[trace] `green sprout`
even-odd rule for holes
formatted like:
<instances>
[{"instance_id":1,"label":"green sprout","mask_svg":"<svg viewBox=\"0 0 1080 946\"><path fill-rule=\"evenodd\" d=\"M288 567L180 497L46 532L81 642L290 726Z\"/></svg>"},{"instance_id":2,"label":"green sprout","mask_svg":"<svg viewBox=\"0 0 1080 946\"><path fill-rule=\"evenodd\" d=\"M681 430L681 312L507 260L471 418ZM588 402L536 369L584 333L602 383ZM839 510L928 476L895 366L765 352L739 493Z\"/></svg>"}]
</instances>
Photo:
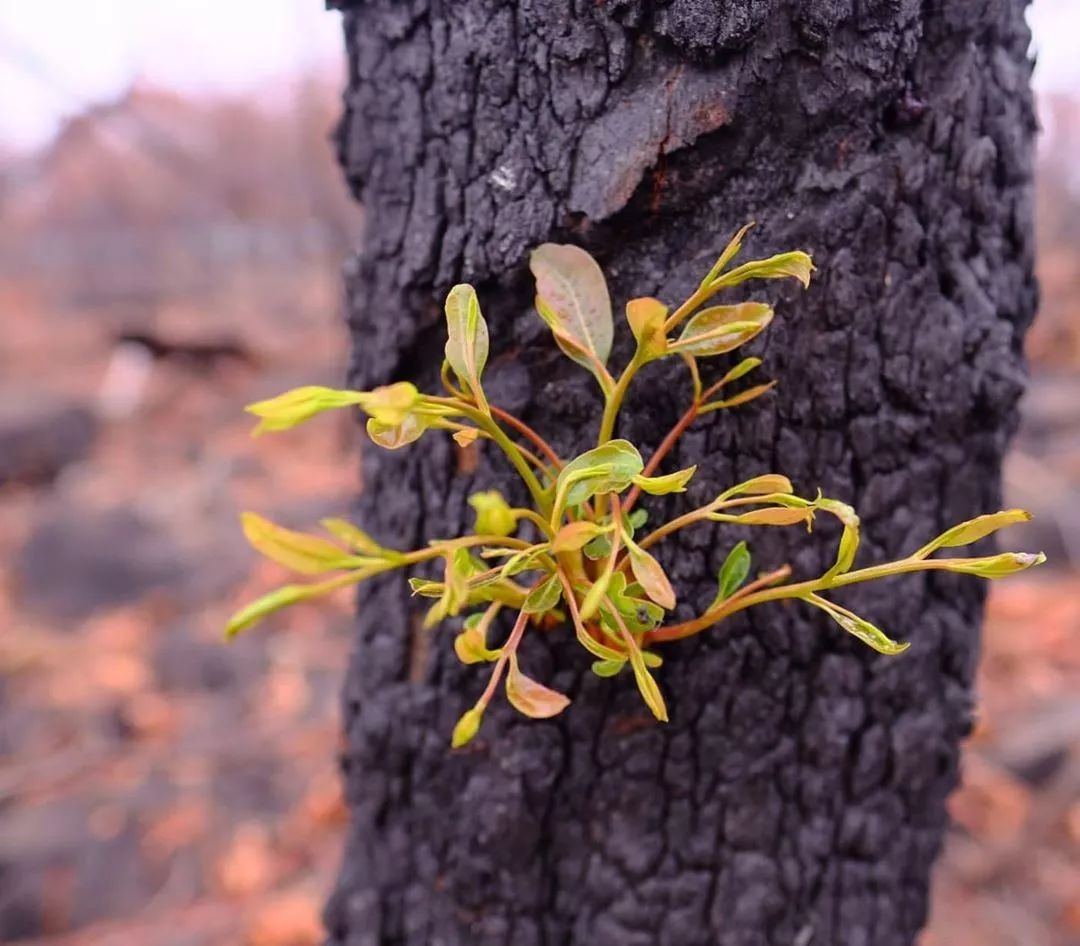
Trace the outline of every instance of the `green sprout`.
<instances>
[{"instance_id":1,"label":"green sprout","mask_svg":"<svg viewBox=\"0 0 1080 946\"><path fill-rule=\"evenodd\" d=\"M506 455L531 497L531 507L513 507L497 490L478 492L468 500L475 511L474 533L406 552L385 548L347 520L327 519L321 523L333 540L284 529L250 512L243 515L244 532L254 548L281 565L320 580L281 587L237 612L227 625L230 637L287 605L314 598L383 573L441 559L442 581L411 578L413 594L432 599L425 627L466 613L454 642L455 654L466 664L493 664L485 691L452 731L454 748L473 739L501 682L510 703L527 717L546 718L563 712L569 698L526 676L519 667L518 648L526 632L564 626L568 617L598 676L616 676L628 663L643 699L658 720L669 719L664 698L652 672L662 664L655 646L706 631L739 611L770 601L795 598L822 610L847 632L882 654L897 655L909 647L826 596L833 589L910 572L942 570L991 578L1005 577L1045 561L1044 554L1011 553L965 558L934 558L937 551L968 545L1006 526L1031 519L1023 509L997 512L954 526L902 560L855 569L861 523L853 508L834 498L800 498L783 475L768 472L728 488L713 499L645 533L646 512L636 507L642 493L657 495L684 492L697 467L660 474L660 464L697 417L752 401L772 389L774 381L729 393L730 386L760 366L760 358L746 357L714 384L703 386L697 361L731 352L760 335L775 315L772 306L758 302L706 305L718 292L753 279L794 278L807 288L814 268L809 254L796 250L730 268L748 228L738 231L694 293L673 311L656 298L636 298L626 304L626 317L637 348L617 379L607 368L615 329L607 285L597 261L577 246L544 244L531 253L530 267L537 283L536 309L564 353L593 374L605 398L596 447L564 460L530 425L490 404L481 385L490 339L474 288L456 285L445 300L448 333L442 375L445 395L426 395L406 381L363 392L305 386L247 408L260 419L256 432L286 430L324 411L356 405L368 416L367 432L376 445L393 450L416 441L429 429L447 430L462 447L489 439ZM759 527L812 526L818 513L834 516L843 527L834 564L820 577L793 580L787 564L751 577L751 557L745 541L734 545L719 571L717 595L705 612L688 621L668 622L678 594L650 548L682 529L710 522ZM690 371L691 405L646 462L636 445L613 436L624 398L638 371L652 360L679 357ZM493 647L496 619L504 609L517 615L506 641Z\"/></svg>"}]
</instances>

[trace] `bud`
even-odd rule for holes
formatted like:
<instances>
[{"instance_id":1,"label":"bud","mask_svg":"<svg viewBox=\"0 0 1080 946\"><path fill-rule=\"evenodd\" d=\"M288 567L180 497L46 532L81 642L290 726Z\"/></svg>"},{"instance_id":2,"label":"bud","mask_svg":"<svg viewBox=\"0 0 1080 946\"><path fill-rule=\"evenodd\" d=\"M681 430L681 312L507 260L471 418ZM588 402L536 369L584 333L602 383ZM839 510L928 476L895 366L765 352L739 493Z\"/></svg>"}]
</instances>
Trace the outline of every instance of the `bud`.
<instances>
[{"instance_id":1,"label":"bud","mask_svg":"<svg viewBox=\"0 0 1080 946\"><path fill-rule=\"evenodd\" d=\"M452 748L460 748L472 740L478 732L483 716L483 710L478 707L474 707L464 713L455 726L452 735L451 744Z\"/></svg>"}]
</instances>

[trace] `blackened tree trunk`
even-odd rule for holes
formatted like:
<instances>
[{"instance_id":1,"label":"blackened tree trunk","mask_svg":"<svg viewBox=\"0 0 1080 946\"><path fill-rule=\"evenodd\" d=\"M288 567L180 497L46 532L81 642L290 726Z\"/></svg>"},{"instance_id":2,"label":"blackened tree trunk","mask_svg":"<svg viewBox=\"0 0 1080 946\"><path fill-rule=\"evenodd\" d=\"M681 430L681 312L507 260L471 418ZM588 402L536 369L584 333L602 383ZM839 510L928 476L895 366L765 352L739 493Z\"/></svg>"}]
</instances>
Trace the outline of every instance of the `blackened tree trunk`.
<instances>
[{"instance_id":1,"label":"blackened tree trunk","mask_svg":"<svg viewBox=\"0 0 1080 946\"><path fill-rule=\"evenodd\" d=\"M756 219L746 251L756 256L797 247L811 251L820 270L808 294L779 289L779 316L758 346L779 391L741 411L710 415L664 469L700 462L701 497L762 471L786 472L804 495L819 486L863 513L865 562L910 551L949 524L999 507L999 467L1023 386L1022 336L1035 308L1030 217L1032 116L1023 0L518 0L359 0L343 3L350 69L340 159L367 216L366 243L347 276L357 386L410 378L435 391L444 335L440 301L454 281L474 282L493 333L488 397L522 413L567 455L591 445L600 412L590 376L560 356L531 307L526 251L544 240L581 243L601 260L617 299L649 294L677 303L694 287L737 225ZM497 707L468 751L449 751L451 726L482 690L485 675L456 663L449 632L423 633L402 580L388 580L365 595L345 699L348 745L344 759L353 824L338 888L326 910L331 943L353 946L871 946L911 945L926 916L928 877L946 825L945 800L958 778L959 743L969 729L982 593L978 581L938 575L899 579L847 599L912 649L897 659L877 656L801 606L767 605L701 637L667 648L660 676L673 721L654 724L629 678L598 680L569 632L530 641L524 669L574 698L559 719L536 723ZM366 452L361 515L386 543L419 544L470 525L466 495L505 476L489 452L475 469L450 442L434 434L401 453ZM652 365L620 431L646 448L656 444L685 406L689 386L680 366ZM700 528L663 555L687 610L712 598L717 567L736 535ZM824 570L832 559L829 534L774 529L752 535L756 564Z\"/></svg>"}]
</instances>

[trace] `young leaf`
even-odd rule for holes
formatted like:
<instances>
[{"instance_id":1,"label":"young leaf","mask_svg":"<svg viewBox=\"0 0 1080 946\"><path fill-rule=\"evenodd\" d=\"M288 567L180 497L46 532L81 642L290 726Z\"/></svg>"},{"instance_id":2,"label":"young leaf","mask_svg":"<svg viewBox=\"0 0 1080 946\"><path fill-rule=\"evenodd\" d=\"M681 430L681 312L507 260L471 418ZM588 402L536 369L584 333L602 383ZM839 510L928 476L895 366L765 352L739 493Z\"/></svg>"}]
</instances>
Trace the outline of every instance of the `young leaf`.
<instances>
[{"instance_id":1,"label":"young leaf","mask_svg":"<svg viewBox=\"0 0 1080 946\"><path fill-rule=\"evenodd\" d=\"M559 474L556 486L556 495L563 495L564 507L579 505L598 493L622 492L645 467L639 451L626 440L617 439L583 453L565 465Z\"/></svg>"},{"instance_id":2,"label":"young leaf","mask_svg":"<svg viewBox=\"0 0 1080 946\"><path fill-rule=\"evenodd\" d=\"M915 558L924 558L938 549L962 546L971 544L1005 527L1031 520L1032 516L1029 512L1019 509L1012 509L977 517L950 528L915 553Z\"/></svg>"},{"instance_id":3,"label":"young leaf","mask_svg":"<svg viewBox=\"0 0 1080 946\"><path fill-rule=\"evenodd\" d=\"M562 712L570 702L568 697L533 680L520 671L516 654L511 654L505 688L509 702L521 713L531 718L550 718Z\"/></svg>"},{"instance_id":4,"label":"young leaf","mask_svg":"<svg viewBox=\"0 0 1080 946\"><path fill-rule=\"evenodd\" d=\"M277 431L289 429L324 411L359 404L363 397L363 392L333 389L322 386L306 386L291 390L273 398L253 403L244 410L260 418L260 422L253 431L254 435L269 431Z\"/></svg>"},{"instance_id":5,"label":"young leaf","mask_svg":"<svg viewBox=\"0 0 1080 946\"><path fill-rule=\"evenodd\" d=\"M668 715L666 705L662 694L656 682L647 669L643 655L637 643L628 633L626 642L629 650L629 657L637 684L644 700L656 718L662 722L668 722Z\"/></svg>"},{"instance_id":6,"label":"young leaf","mask_svg":"<svg viewBox=\"0 0 1080 946\"><path fill-rule=\"evenodd\" d=\"M749 388L731 397L718 401L711 402L701 407L698 412L700 415L723 409L728 409L748 403L767 393L777 385L776 380Z\"/></svg>"},{"instance_id":7,"label":"young leaf","mask_svg":"<svg viewBox=\"0 0 1080 946\"><path fill-rule=\"evenodd\" d=\"M909 643L898 643L892 640L872 623L841 607L816 595L812 594L805 599L827 613L847 632L880 653L890 655L902 653L910 647Z\"/></svg>"},{"instance_id":8,"label":"young leaf","mask_svg":"<svg viewBox=\"0 0 1080 946\"><path fill-rule=\"evenodd\" d=\"M716 289L738 285L747 280L757 278L796 278L806 289L809 285L811 274L814 270L811 257L803 251L793 251L776 255L766 259L747 262L714 280L711 285Z\"/></svg>"},{"instance_id":9,"label":"young leaf","mask_svg":"<svg viewBox=\"0 0 1080 946\"><path fill-rule=\"evenodd\" d=\"M731 517L725 517L723 521L728 521L740 524L751 525L787 526L803 522L811 523L813 519L814 510L812 506L802 507L789 507L779 506L759 509Z\"/></svg>"},{"instance_id":10,"label":"young leaf","mask_svg":"<svg viewBox=\"0 0 1080 946\"><path fill-rule=\"evenodd\" d=\"M749 573L751 561L751 557L745 541L740 541L729 552L718 574L718 593L708 610L712 610L730 597L745 581Z\"/></svg>"},{"instance_id":11,"label":"young leaf","mask_svg":"<svg viewBox=\"0 0 1080 946\"><path fill-rule=\"evenodd\" d=\"M316 584L304 585L292 584L280 587L259 598L233 614L226 627L226 637L231 638L254 625L269 615L290 605L328 593L341 586L337 579Z\"/></svg>"},{"instance_id":12,"label":"young leaf","mask_svg":"<svg viewBox=\"0 0 1080 946\"><path fill-rule=\"evenodd\" d=\"M836 562L822 577L826 580L849 571L853 563L860 540L860 519L851 506L835 500L821 498L817 502L817 507L835 515L843 524L843 531L840 542Z\"/></svg>"},{"instance_id":13,"label":"young leaf","mask_svg":"<svg viewBox=\"0 0 1080 946\"><path fill-rule=\"evenodd\" d=\"M498 490L489 490L472 494L467 501L476 513L474 529L476 535L508 536L516 529L517 516Z\"/></svg>"},{"instance_id":14,"label":"young leaf","mask_svg":"<svg viewBox=\"0 0 1080 946\"><path fill-rule=\"evenodd\" d=\"M747 357L741 361L724 376L719 383L719 386L724 386L741 378L757 367L762 363L762 359L755 357Z\"/></svg>"},{"instance_id":15,"label":"young leaf","mask_svg":"<svg viewBox=\"0 0 1080 946\"><path fill-rule=\"evenodd\" d=\"M283 528L252 512L244 512L241 517L244 534L250 544L258 551L275 562L300 573L314 575L350 567L370 564L370 560L350 555L336 545L324 539Z\"/></svg>"},{"instance_id":16,"label":"young leaf","mask_svg":"<svg viewBox=\"0 0 1080 946\"><path fill-rule=\"evenodd\" d=\"M710 285L722 271L727 264L736 256L741 249L743 237L754 224L750 222L742 227L729 242L702 282L700 288L704 288Z\"/></svg>"},{"instance_id":17,"label":"young leaf","mask_svg":"<svg viewBox=\"0 0 1080 946\"><path fill-rule=\"evenodd\" d=\"M543 614L553 609L558 603L562 594L562 587L557 575L551 575L529 593L525 599L521 610L529 614Z\"/></svg>"},{"instance_id":18,"label":"young leaf","mask_svg":"<svg viewBox=\"0 0 1080 946\"><path fill-rule=\"evenodd\" d=\"M1021 553L1009 552L986 557L963 559L940 559L944 567L949 571L974 575L988 579L995 579L1009 576L1046 562L1045 553Z\"/></svg>"},{"instance_id":19,"label":"young leaf","mask_svg":"<svg viewBox=\"0 0 1080 946\"><path fill-rule=\"evenodd\" d=\"M465 448L474 443L477 439L480 432L477 428L470 427L466 427L456 431L452 436L454 440L460 447Z\"/></svg>"},{"instance_id":20,"label":"young leaf","mask_svg":"<svg viewBox=\"0 0 1080 946\"><path fill-rule=\"evenodd\" d=\"M647 509L636 509L631 512L627 518L626 522L628 527L626 531L630 532L631 536L645 525L649 518Z\"/></svg>"},{"instance_id":21,"label":"young leaf","mask_svg":"<svg viewBox=\"0 0 1080 946\"><path fill-rule=\"evenodd\" d=\"M738 495L763 495L776 493L783 494L792 494L793 486L787 477L777 474L765 474L753 478L731 487L721 494L720 499L726 499Z\"/></svg>"},{"instance_id":22,"label":"young leaf","mask_svg":"<svg viewBox=\"0 0 1080 946\"><path fill-rule=\"evenodd\" d=\"M714 306L698 312L687 322L679 339L670 346L672 350L686 353L698 357L713 356L728 352L748 342L768 326L773 317L773 308L763 303L746 302L735 305Z\"/></svg>"},{"instance_id":23,"label":"young leaf","mask_svg":"<svg viewBox=\"0 0 1080 946\"><path fill-rule=\"evenodd\" d=\"M486 628L488 623L485 619L486 615L476 614L467 619L462 632L457 635L454 642L455 653L463 664L472 664L496 660L500 655L501 651L488 649L486 643ZM491 609L498 609L499 605L495 604Z\"/></svg>"},{"instance_id":24,"label":"young leaf","mask_svg":"<svg viewBox=\"0 0 1080 946\"><path fill-rule=\"evenodd\" d=\"M435 598L440 598L445 594L446 588L444 583L416 577L410 577L408 581L413 594L424 597Z\"/></svg>"},{"instance_id":25,"label":"young leaf","mask_svg":"<svg viewBox=\"0 0 1080 946\"><path fill-rule=\"evenodd\" d=\"M400 424L393 425L387 424L372 417L366 421L366 430L370 439L378 446L388 450L396 450L414 442L421 437L431 424L431 419L415 413L408 413Z\"/></svg>"},{"instance_id":26,"label":"young leaf","mask_svg":"<svg viewBox=\"0 0 1080 946\"><path fill-rule=\"evenodd\" d=\"M639 486L643 491L652 495L665 495L677 492L685 492L687 484L696 472L697 465L670 474L654 477L649 477L638 475L633 478L633 483Z\"/></svg>"},{"instance_id":27,"label":"young leaf","mask_svg":"<svg viewBox=\"0 0 1080 946\"><path fill-rule=\"evenodd\" d=\"M569 552L578 550L588 544L594 539L611 531L612 526L602 526L592 522L584 521L577 521L562 526L551 542L551 549L553 553Z\"/></svg>"},{"instance_id":28,"label":"young leaf","mask_svg":"<svg viewBox=\"0 0 1080 946\"><path fill-rule=\"evenodd\" d=\"M376 388L369 392L357 392L358 404L369 416L386 427L397 427L402 425L420 403L422 399L418 389L411 382L398 382L393 384Z\"/></svg>"},{"instance_id":29,"label":"young leaf","mask_svg":"<svg viewBox=\"0 0 1080 946\"><path fill-rule=\"evenodd\" d=\"M593 662L591 666L592 672L598 676L604 678L609 678L617 675L626 664L626 660L603 659Z\"/></svg>"},{"instance_id":30,"label":"young leaf","mask_svg":"<svg viewBox=\"0 0 1080 946\"><path fill-rule=\"evenodd\" d=\"M626 306L626 317L638 346L638 350L647 362L665 355L667 348L667 342L664 326L668 311L668 307L655 298L645 297L630 300Z\"/></svg>"},{"instance_id":31,"label":"young leaf","mask_svg":"<svg viewBox=\"0 0 1080 946\"><path fill-rule=\"evenodd\" d=\"M676 596L668 578L657 560L630 540L627 544L630 559L631 569L636 579L641 585L648 597L666 610L673 610L676 604Z\"/></svg>"},{"instance_id":32,"label":"young leaf","mask_svg":"<svg viewBox=\"0 0 1080 946\"><path fill-rule=\"evenodd\" d=\"M451 744L452 748L460 748L472 740L478 732L483 716L483 709L474 707L464 713L455 726L452 735Z\"/></svg>"},{"instance_id":33,"label":"young leaf","mask_svg":"<svg viewBox=\"0 0 1080 946\"><path fill-rule=\"evenodd\" d=\"M319 521L325 530L336 538L350 546L357 551L373 556L380 556L386 551L365 532L352 523L339 518L325 518Z\"/></svg>"},{"instance_id":34,"label":"young leaf","mask_svg":"<svg viewBox=\"0 0 1080 946\"><path fill-rule=\"evenodd\" d=\"M559 346L573 359L601 377L596 368L603 371L612 346L613 322L610 298L604 276L595 260L585 251L577 246L545 243L530 254L530 268L536 280L538 311L555 333L571 343L568 347Z\"/></svg>"},{"instance_id":35,"label":"young leaf","mask_svg":"<svg viewBox=\"0 0 1080 946\"><path fill-rule=\"evenodd\" d=\"M480 379L488 357L489 345L488 329L481 313L476 293L473 287L467 284L457 284L451 290L446 299L445 310L448 327L448 340L445 347L446 358L463 386L469 390L484 411L487 407Z\"/></svg>"},{"instance_id":36,"label":"young leaf","mask_svg":"<svg viewBox=\"0 0 1080 946\"><path fill-rule=\"evenodd\" d=\"M547 551L549 547L546 543L540 543L523 550L514 553L504 564L500 573L500 578L508 578L527 570L532 570L534 560Z\"/></svg>"}]
</instances>

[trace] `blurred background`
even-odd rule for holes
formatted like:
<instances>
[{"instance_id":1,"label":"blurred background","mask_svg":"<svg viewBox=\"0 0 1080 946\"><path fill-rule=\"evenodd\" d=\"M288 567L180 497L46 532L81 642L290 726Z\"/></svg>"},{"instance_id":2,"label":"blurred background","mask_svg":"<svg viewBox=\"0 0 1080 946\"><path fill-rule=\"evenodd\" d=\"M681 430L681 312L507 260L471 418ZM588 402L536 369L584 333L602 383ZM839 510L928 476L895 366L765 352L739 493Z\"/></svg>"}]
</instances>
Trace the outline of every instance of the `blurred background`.
<instances>
[{"instance_id":1,"label":"blurred background","mask_svg":"<svg viewBox=\"0 0 1080 946\"><path fill-rule=\"evenodd\" d=\"M333 879L346 818L336 773L337 697L348 649L350 598L288 612L231 646L221 644L221 626L232 608L278 583L280 575L249 554L236 526L239 509L252 507L292 526L346 511L358 486L357 435L348 418L328 418L282 439L249 440L242 405L300 383L339 383L348 348L340 311L341 265L358 236L359 213L344 190L329 141L344 80L339 18L311 0L189 0L185 2L0 0L0 562L0 942L61 946L311 946L321 940L317 913ZM1080 2L1037 0L1031 12L1041 122L1037 204L1043 308L1028 342L1033 378L1007 473L1008 501L1035 510L1041 520L1017 545L1046 548L1054 568L993 587L980 676L980 722L965 757L965 787L951 800L955 824L936 879L934 914L923 946L1077 946L1080 929Z\"/></svg>"}]
</instances>

